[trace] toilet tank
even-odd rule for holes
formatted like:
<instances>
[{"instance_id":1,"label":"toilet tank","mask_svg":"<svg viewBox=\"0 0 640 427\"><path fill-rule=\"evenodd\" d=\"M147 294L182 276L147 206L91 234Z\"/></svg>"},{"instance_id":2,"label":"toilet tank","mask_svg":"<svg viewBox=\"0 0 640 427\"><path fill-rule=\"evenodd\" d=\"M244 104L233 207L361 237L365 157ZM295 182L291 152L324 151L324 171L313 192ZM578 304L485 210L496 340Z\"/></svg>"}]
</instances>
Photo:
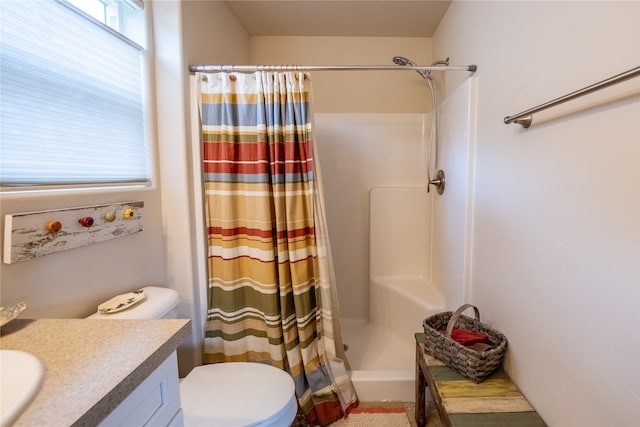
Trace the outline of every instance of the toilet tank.
<instances>
[{"instance_id":1,"label":"toilet tank","mask_svg":"<svg viewBox=\"0 0 640 427\"><path fill-rule=\"evenodd\" d=\"M175 290L163 287L155 286L148 286L140 289L144 290L145 299L128 309L111 314L101 314L97 312L87 318L91 319L148 319L177 318L177 308L180 300L178 294Z\"/></svg>"}]
</instances>

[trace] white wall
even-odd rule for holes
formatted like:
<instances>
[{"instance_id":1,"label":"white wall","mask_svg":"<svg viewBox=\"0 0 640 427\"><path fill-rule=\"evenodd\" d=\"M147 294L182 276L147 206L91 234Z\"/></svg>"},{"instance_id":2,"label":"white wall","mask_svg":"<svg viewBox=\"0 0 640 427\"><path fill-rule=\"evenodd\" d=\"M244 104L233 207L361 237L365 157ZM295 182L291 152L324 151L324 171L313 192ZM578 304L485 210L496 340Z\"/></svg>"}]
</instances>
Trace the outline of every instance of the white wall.
<instances>
[{"instance_id":1,"label":"white wall","mask_svg":"<svg viewBox=\"0 0 640 427\"><path fill-rule=\"evenodd\" d=\"M434 38L434 56L449 56L463 62L477 64L477 126L473 222L472 302L478 305L485 319L509 337L507 370L550 426L640 426L640 270L639 189L640 93L639 78L535 116L533 125L528 131L516 125L503 125L502 118L639 65L640 61L640 2L471 2L459 1L452 3ZM449 93L462 84L462 76L446 75Z\"/></svg>"},{"instance_id":2,"label":"white wall","mask_svg":"<svg viewBox=\"0 0 640 427\"><path fill-rule=\"evenodd\" d=\"M465 80L445 97L441 84L446 77L445 73L439 73L435 76L439 94L437 166L431 173L432 179L439 168L445 172L445 189L442 195L436 195L435 186L430 188L434 198L433 221L431 229L432 243L432 281L442 292L448 310L455 310L462 304L468 302L470 297L471 273L472 262L471 254L473 194L472 190L475 159L475 122L477 106L476 86L477 82L476 77L467 72L460 72L459 77ZM456 65L471 65L466 63L456 61Z\"/></svg>"},{"instance_id":3,"label":"white wall","mask_svg":"<svg viewBox=\"0 0 640 427\"><path fill-rule=\"evenodd\" d=\"M250 37L226 5L219 1L182 0L182 31L184 54L185 61L189 64L197 65L218 64L244 64L248 63Z\"/></svg>"},{"instance_id":4,"label":"white wall","mask_svg":"<svg viewBox=\"0 0 640 427\"><path fill-rule=\"evenodd\" d=\"M431 64L431 39L411 37L252 37L250 43L250 60L256 64L344 65L393 65L392 58L397 55L406 56L421 65ZM430 103L427 97L425 81L416 73L409 70L401 72L393 71L313 71L314 111L321 113L408 113L430 111Z\"/></svg>"},{"instance_id":5,"label":"white wall","mask_svg":"<svg viewBox=\"0 0 640 427\"><path fill-rule=\"evenodd\" d=\"M163 183L163 233L167 250L167 285L177 290L181 295L180 316L192 318L192 335L179 350L180 373L183 377L193 366L201 363L206 297L206 273L204 261L203 240L204 226L199 219L202 214L202 196L200 182L199 156L197 136L193 138L190 125L192 116L191 105L188 64L208 64L237 63L247 60L249 37L225 4L217 1L155 1L154 6L156 53L156 85L160 164Z\"/></svg>"}]
</instances>

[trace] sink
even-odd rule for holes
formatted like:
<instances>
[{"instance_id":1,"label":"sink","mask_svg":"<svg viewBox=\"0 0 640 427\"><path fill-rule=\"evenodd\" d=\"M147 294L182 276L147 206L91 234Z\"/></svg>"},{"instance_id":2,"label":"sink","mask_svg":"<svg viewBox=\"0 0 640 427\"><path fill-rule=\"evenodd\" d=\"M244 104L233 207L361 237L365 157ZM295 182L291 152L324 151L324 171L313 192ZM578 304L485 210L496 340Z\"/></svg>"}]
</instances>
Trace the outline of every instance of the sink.
<instances>
[{"instance_id":1,"label":"sink","mask_svg":"<svg viewBox=\"0 0 640 427\"><path fill-rule=\"evenodd\" d=\"M0 353L0 427L6 427L11 426L28 407L39 391L42 385L44 378L44 367L38 358L28 353L16 350L12 350L2 349Z\"/></svg>"}]
</instances>

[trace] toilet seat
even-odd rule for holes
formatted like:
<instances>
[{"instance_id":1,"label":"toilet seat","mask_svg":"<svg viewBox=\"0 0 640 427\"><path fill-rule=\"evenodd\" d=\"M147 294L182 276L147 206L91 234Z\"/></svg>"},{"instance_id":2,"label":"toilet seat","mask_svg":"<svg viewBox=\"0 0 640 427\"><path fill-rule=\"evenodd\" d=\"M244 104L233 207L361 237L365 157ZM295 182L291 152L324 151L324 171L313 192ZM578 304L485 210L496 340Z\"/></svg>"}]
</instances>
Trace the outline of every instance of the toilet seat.
<instances>
[{"instance_id":1,"label":"toilet seat","mask_svg":"<svg viewBox=\"0 0 640 427\"><path fill-rule=\"evenodd\" d=\"M181 402L185 427L199 426L216 427L237 427L241 426L262 427L289 427L295 418L298 407L293 379L287 372L265 364L246 362L230 362L204 365L195 368L180 383Z\"/></svg>"}]
</instances>

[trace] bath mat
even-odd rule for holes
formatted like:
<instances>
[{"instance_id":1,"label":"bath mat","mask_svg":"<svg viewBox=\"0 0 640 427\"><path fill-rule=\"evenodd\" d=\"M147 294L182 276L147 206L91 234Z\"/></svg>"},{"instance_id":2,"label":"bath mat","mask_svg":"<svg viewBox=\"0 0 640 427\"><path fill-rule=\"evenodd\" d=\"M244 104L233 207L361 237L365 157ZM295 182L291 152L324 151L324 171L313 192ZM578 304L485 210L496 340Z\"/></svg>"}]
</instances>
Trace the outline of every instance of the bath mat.
<instances>
[{"instance_id":1,"label":"bath mat","mask_svg":"<svg viewBox=\"0 0 640 427\"><path fill-rule=\"evenodd\" d=\"M370 403L362 403L350 413L348 417L332 424L331 427L409 427L411 426L405 405L401 402L374 402Z\"/></svg>"},{"instance_id":2,"label":"bath mat","mask_svg":"<svg viewBox=\"0 0 640 427\"><path fill-rule=\"evenodd\" d=\"M408 417L406 413L351 413L347 418L331 424L331 427L411 427Z\"/></svg>"}]
</instances>

